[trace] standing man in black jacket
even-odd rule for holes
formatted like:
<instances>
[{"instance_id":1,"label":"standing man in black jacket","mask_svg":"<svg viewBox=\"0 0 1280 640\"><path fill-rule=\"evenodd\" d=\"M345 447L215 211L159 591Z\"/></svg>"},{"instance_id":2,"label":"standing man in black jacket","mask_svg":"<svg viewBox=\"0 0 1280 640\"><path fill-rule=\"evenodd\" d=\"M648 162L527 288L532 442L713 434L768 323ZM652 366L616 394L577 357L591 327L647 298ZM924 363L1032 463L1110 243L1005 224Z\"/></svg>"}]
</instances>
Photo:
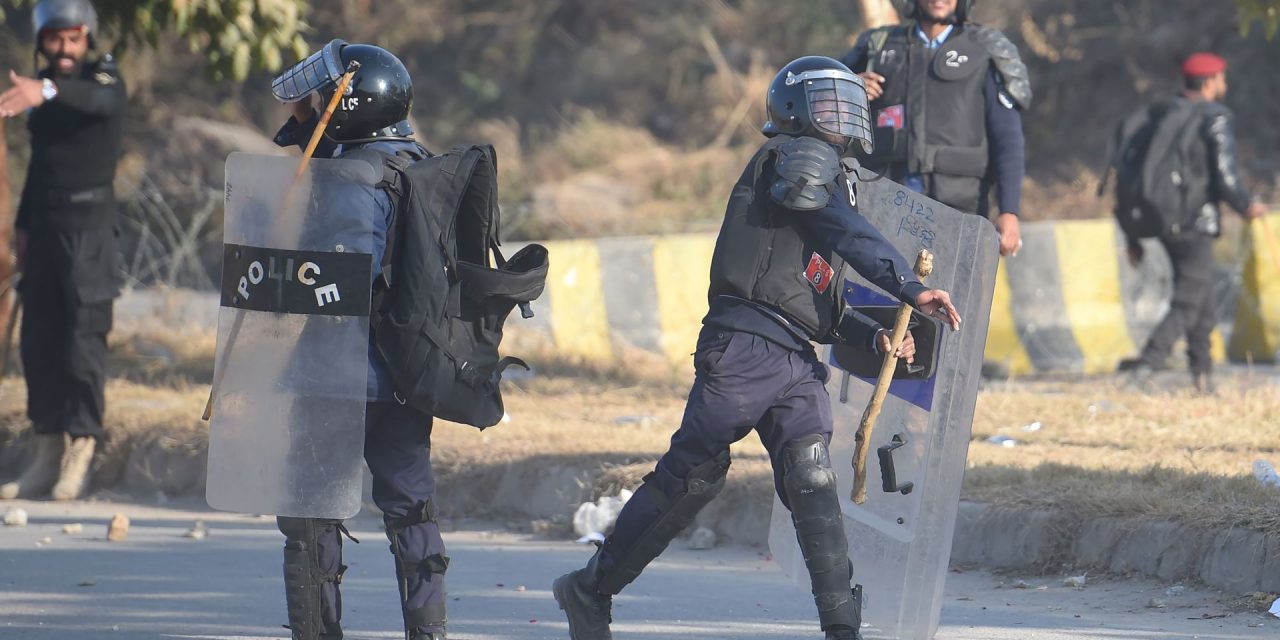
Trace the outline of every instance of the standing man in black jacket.
<instances>
[{"instance_id":1,"label":"standing man in black jacket","mask_svg":"<svg viewBox=\"0 0 1280 640\"><path fill-rule=\"evenodd\" d=\"M21 355L28 388L28 414L36 435L35 456L18 480L0 486L0 499L49 495L58 500L76 499L83 489L95 447L106 436L103 427L106 337L111 327L113 299L118 295L117 215L112 186L120 149L127 91L110 55L95 55L96 12L88 0L41 0L33 11L37 52L47 64L34 79L9 71L12 87L0 94L0 119L27 115L32 147L31 159L15 225L18 268L22 273L19 291L25 310L21 330Z\"/></svg>"},{"instance_id":2,"label":"standing man in black jacket","mask_svg":"<svg viewBox=\"0 0 1280 640\"><path fill-rule=\"evenodd\" d=\"M1226 61L1215 54L1203 52L1189 56L1182 66L1184 89L1173 101L1173 109L1181 102L1195 102L1201 116L1192 120L1192 126L1198 127L1200 144L1193 145L1188 167L1203 167L1207 180L1187 179L1189 185L1207 185L1202 193L1188 194L1195 213L1192 224L1178 231L1160 237L1159 241L1169 254L1174 270L1173 295L1168 313L1150 336L1139 358L1123 361L1120 366L1122 371L1129 371L1134 382L1145 383L1155 371L1163 369L1177 339L1185 335L1190 368L1196 390L1203 393L1212 392L1210 336L1216 322L1212 287L1214 239L1221 234L1219 202L1225 202L1246 218L1253 219L1265 214L1265 206L1252 197L1241 182L1238 169L1232 111L1220 103L1227 94ZM1128 238L1129 259L1136 265L1143 257L1143 249L1136 239Z\"/></svg>"},{"instance_id":3,"label":"standing man in black jacket","mask_svg":"<svg viewBox=\"0 0 1280 640\"><path fill-rule=\"evenodd\" d=\"M993 221L1000 236L1001 255L1016 254L1021 244L1019 218L1026 152L1020 112L1030 106L1032 94L1027 71L1014 45L998 30L970 21L975 0L905 0L903 24L865 31L841 61L864 79L871 105L874 151L858 156L864 166L964 212L988 216L989 188L994 185L999 212Z\"/></svg>"}]
</instances>

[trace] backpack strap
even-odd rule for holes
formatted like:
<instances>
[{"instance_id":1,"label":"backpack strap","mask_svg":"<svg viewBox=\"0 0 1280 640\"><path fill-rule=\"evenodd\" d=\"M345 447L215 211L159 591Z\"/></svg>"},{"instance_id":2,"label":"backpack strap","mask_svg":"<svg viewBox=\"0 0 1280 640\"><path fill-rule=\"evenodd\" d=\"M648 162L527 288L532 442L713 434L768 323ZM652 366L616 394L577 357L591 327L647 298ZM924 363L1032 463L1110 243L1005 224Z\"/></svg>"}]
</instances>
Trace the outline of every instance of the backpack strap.
<instances>
[{"instance_id":1,"label":"backpack strap","mask_svg":"<svg viewBox=\"0 0 1280 640\"><path fill-rule=\"evenodd\" d=\"M365 160L371 164L382 167L382 179L374 186L388 195L392 208L392 219L387 227L386 240L380 264L380 275L374 284L375 292L389 288L391 279L390 271L392 267L403 209L408 199L409 182L404 173L413 163L433 155L420 145L416 145L415 151L402 150L392 154L366 147L344 154L344 158Z\"/></svg>"}]
</instances>

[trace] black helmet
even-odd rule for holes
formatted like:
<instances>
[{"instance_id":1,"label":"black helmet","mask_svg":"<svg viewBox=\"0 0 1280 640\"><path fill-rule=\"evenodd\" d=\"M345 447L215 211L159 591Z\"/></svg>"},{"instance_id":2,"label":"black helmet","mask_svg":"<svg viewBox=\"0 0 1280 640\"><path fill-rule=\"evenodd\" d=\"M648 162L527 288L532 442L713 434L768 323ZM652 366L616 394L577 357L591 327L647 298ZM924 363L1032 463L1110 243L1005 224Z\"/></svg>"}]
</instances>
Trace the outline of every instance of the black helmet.
<instances>
[{"instance_id":1,"label":"black helmet","mask_svg":"<svg viewBox=\"0 0 1280 640\"><path fill-rule=\"evenodd\" d=\"M762 131L768 138L780 134L796 136L828 134L844 137L845 152L854 139L861 141L863 149L868 153L872 151L872 142L868 102L864 81L838 60L821 56L806 56L793 61L782 68L770 85L766 101L768 120Z\"/></svg>"},{"instance_id":2,"label":"black helmet","mask_svg":"<svg viewBox=\"0 0 1280 640\"><path fill-rule=\"evenodd\" d=\"M89 36L90 47L94 46L93 35L98 31L98 19L96 11L89 0L39 0L33 12L33 34L38 47L41 33L47 29L61 30L66 29L84 28Z\"/></svg>"},{"instance_id":3,"label":"black helmet","mask_svg":"<svg viewBox=\"0 0 1280 640\"><path fill-rule=\"evenodd\" d=\"M407 121L412 102L412 80L403 63L387 50L371 45L349 44L341 40L333 40L326 46L275 79L272 84L272 92L278 100L288 103L299 101L317 92L327 104L343 74L354 63L359 65L350 85L339 103L325 132L326 136L340 142L363 142L378 139L408 139L414 134Z\"/></svg>"},{"instance_id":4,"label":"black helmet","mask_svg":"<svg viewBox=\"0 0 1280 640\"><path fill-rule=\"evenodd\" d=\"M974 5L977 0L957 0L957 6L953 18L954 23L963 23L969 20ZM903 0L902 15L907 19L915 20L919 18L919 4L920 0Z\"/></svg>"}]
</instances>

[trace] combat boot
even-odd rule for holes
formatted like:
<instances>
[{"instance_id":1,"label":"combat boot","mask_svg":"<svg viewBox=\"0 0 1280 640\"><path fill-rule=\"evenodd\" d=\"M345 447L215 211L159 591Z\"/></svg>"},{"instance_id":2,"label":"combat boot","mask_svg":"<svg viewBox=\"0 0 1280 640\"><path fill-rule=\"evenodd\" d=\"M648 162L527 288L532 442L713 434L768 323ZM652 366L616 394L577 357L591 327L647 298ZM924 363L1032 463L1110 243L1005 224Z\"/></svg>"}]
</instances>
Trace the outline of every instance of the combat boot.
<instances>
[{"instance_id":1,"label":"combat boot","mask_svg":"<svg viewBox=\"0 0 1280 640\"><path fill-rule=\"evenodd\" d=\"M0 499L30 498L46 495L58 480L60 462L63 458L65 445L63 434L34 434L35 451L28 466L18 479L0 486Z\"/></svg>"},{"instance_id":2,"label":"combat boot","mask_svg":"<svg viewBox=\"0 0 1280 640\"><path fill-rule=\"evenodd\" d=\"M862 636L860 635L859 631L846 626L835 626L828 628L825 632L825 640L862 640Z\"/></svg>"},{"instance_id":3,"label":"combat boot","mask_svg":"<svg viewBox=\"0 0 1280 640\"><path fill-rule=\"evenodd\" d=\"M85 486L88 478L90 465L96 446L96 440L92 437L80 437L72 439L61 460L60 476L52 491L52 499L59 501L65 501L74 500L79 497Z\"/></svg>"},{"instance_id":4,"label":"combat boot","mask_svg":"<svg viewBox=\"0 0 1280 640\"><path fill-rule=\"evenodd\" d=\"M613 640L610 629L612 596L600 594L598 590L599 579L597 563L598 553L589 562L586 567L566 574L555 580L553 584L553 594L559 606L565 613L568 619L571 640Z\"/></svg>"},{"instance_id":5,"label":"combat boot","mask_svg":"<svg viewBox=\"0 0 1280 640\"><path fill-rule=\"evenodd\" d=\"M1192 382L1195 394L1202 396L1216 396L1216 386L1210 373L1194 373Z\"/></svg>"}]
</instances>

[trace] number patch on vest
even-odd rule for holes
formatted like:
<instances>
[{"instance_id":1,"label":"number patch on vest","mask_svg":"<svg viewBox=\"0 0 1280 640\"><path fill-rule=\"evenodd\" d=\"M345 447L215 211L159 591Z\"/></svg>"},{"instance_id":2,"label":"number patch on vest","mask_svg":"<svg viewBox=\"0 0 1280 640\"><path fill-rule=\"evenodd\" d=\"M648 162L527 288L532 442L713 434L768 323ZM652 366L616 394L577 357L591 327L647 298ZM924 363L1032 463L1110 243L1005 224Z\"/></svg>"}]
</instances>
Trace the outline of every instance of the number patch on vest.
<instances>
[{"instance_id":1,"label":"number patch on vest","mask_svg":"<svg viewBox=\"0 0 1280 640\"><path fill-rule=\"evenodd\" d=\"M834 271L827 261L815 252L812 256L804 273L807 281L820 293L825 293L829 286L834 276Z\"/></svg>"}]
</instances>

